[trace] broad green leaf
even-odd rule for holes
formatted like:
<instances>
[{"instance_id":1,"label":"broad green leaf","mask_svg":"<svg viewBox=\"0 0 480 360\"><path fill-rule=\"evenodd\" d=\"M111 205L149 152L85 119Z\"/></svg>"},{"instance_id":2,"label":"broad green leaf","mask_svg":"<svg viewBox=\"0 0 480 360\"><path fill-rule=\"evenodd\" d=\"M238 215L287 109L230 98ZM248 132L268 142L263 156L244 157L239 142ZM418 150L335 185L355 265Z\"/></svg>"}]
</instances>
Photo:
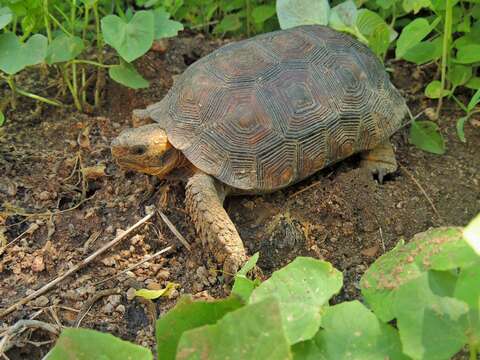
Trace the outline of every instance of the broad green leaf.
<instances>
[{"instance_id":1,"label":"broad green leaf","mask_svg":"<svg viewBox=\"0 0 480 360\"><path fill-rule=\"evenodd\" d=\"M357 20L356 24L361 33L367 36L374 35L376 31L381 30L386 26L389 32L389 36L388 38L389 42L393 41L398 36L397 32L390 28L381 16L371 10L365 9L358 10Z\"/></svg>"},{"instance_id":2,"label":"broad green leaf","mask_svg":"<svg viewBox=\"0 0 480 360\"><path fill-rule=\"evenodd\" d=\"M443 137L440 132L437 124L433 122L429 121L413 121L410 128L409 140L412 144L425 151L432 153L441 155L445 153L445 143Z\"/></svg>"},{"instance_id":3,"label":"broad green leaf","mask_svg":"<svg viewBox=\"0 0 480 360\"><path fill-rule=\"evenodd\" d=\"M455 298L463 301L468 304L469 307L474 310L479 310L480 290L480 256L477 262L471 266L462 268L457 281L455 290L454 294Z\"/></svg>"},{"instance_id":4,"label":"broad green leaf","mask_svg":"<svg viewBox=\"0 0 480 360\"><path fill-rule=\"evenodd\" d=\"M386 10L391 8L395 3L396 5L397 0L375 0L375 3L381 8Z\"/></svg>"},{"instance_id":5,"label":"broad green leaf","mask_svg":"<svg viewBox=\"0 0 480 360\"><path fill-rule=\"evenodd\" d=\"M41 62L45 59L47 45L47 41L46 37L40 34L36 34L29 38L26 43L21 43L18 37L12 33L5 33L0 35L0 69L6 73L12 75L18 72L27 66L35 65Z\"/></svg>"},{"instance_id":6,"label":"broad green leaf","mask_svg":"<svg viewBox=\"0 0 480 360\"><path fill-rule=\"evenodd\" d=\"M424 18L417 18L404 27L397 41L396 54L396 59L402 58L406 52L414 46L421 42L433 29L439 22L440 18L435 19L431 24Z\"/></svg>"},{"instance_id":7,"label":"broad green leaf","mask_svg":"<svg viewBox=\"0 0 480 360\"><path fill-rule=\"evenodd\" d=\"M479 214L472 220L464 230L464 236L467 242L474 250L479 256L480 254L480 214Z\"/></svg>"},{"instance_id":8,"label":"broad green leaf","mask_svg":"<svg viewBox=\"0 0 480 360\"><path fill-rule=\"evenodd\" d=\"M296 26L314 24L323 25L327 25L329 21L330 7L328 0L276 0L276 6L277 16L279 20L280 27L283 29L291 28Z\"/></svg>"},{"instance_id":9,"label":"broad green leaf","mask_svg":"<svg viewBox=\"0 0 480 360\"><path fill-rule=\"evenodd\" d=\"M432 229L415 235L413 239L406 244L399 244L394 249L378 258L365 273L360 282L361 290L363 296L374 312L383 322L391 321L395 316L392 308L396 291L403 285L420 277L428 270L448 271L474 264L478 258L472 249L463 238L462 228L456 227L447 227Z\"/></svg>"},{"instance_id":10,"label":"broad green leaf","mask_svg":"<svg viewBox=\"0 0 480 360\"><path fill-rule=\"evenodd\" d=\"M469 44L459 48L456 55L456 59L453 60L457 63L464 64L469 64L473 63L478 62L480 61L480 44Z\"/></svg>"},{"instance_id":11,"label":"broad green leaf","mask_svg":"<svg viewBox=\"0 0 480 360\"><path fill-rule=\"evenodd\" d=\"M0 30L7 26L12 20L13 19L13 15L11 9L8 7L3 7L1 8L0 9Z\"/></svg>"},{"instance_id":12,"label":"broad green leaf","mask_svg":"<svg viewBox=\"0 0 480 360\"><path fill-rule=\"evenodd\" d=\"M214 32L214 33L219 34L225 33L228 32L232 32L238 30L241 26L240 18L238 14L230 14L225 16L219 24L215 27Z\"/></svg>"},{"instance_id":13,"label":"broad green leaf","mask_svg":"<svg viewBox=\"0 0 480 360\"><path fill-rule=\"evenodd\" d=\"M101 19L101 27L105 42L113 47L125 61L130 62L145 54L150 48L153 42L155 31L154 15L152 11L146 11L142 10L136 12L130 21L127 22L121 18L115 15L109 15Z\"/></svg>"},{"instance_id":14,"label":"broad green leaf","mask_svg":"<svg viewBox=\"0 0 480 360\"><path fill-rule=\"evenodd\" d=\"M396 293L393 305L404 353L415 359L436 360L448 359L462 349L466 342L464 318L468 310L466 303L451 297L436 295L430 287L428 272L423 272L421 276L402 285Z\"/></svg>"},{"instance_id":15,"label":"broad green leaf","mask_svg":"<svg viewBox=\"0 0 480 360\"><path fill-rule=\"evenodd\" d=\"M415 45L409 49L404 53L403 58L408 61L413 62L418 65L424 64L428 62L436 60L440 58L442 54L442 43L443 39L440 37L435 38L437 39L431 40L423 41Z\"/></svg>"},{"instance_id":16,"label":"broad green leaf","mask_svg":"<svg viewBox=\"0 0 480 360\"><path fill-rule=\"evenodd\" d=\"M274 16L276 12L275 6L271 5L261 5L255 7L252 12L252 17L255 23L262 23Z\"/></svg>"},{"instance_id":17,"label":"broad green leaf","mask_svg":"<svg viewBox=\"0 0 480 360\"><path fill-rule=\"evenodd\" d=\"M145 289L140 289L135 291L135 296L141 297L149 300L156 299L163 296L168 296L175 288L178 284L172 283L173 282L168 282L168 283L164 289L155 290Z\"/></svg>"},{"instance_id":18,"label":"broad green leaf","mask_svg":"<svg viewBox=\"0 0 480 360\"><path fill-rule=\"evenodd\" d=\"M448 69L447 77L450 82L451 82L453 86L457 86L464 85L472 76L472 67L463 65L455 64L451 64Z\"/></svg>"},{"instance_id":19,"label":"broad green leaf","mask_svg":"<svg viewBox=\"0 0 480 360\"><path fill-rule=\"evenodd\" d=\"M365 359L374 360L397 359L408 359L402 352L400 340L398 332L391 326L380 322L374 314L358 301L340 303L326 309L322 321L322 328L315 336L308 345L303 343L293 346L295 359L303 359L307 358L331 360L344 359Z\"/></svg>"},{"instance_id":20,"label":"broad green leaf","mask_svg":"<svg viewBox=\"0 0 480 360\"><path fill-rule=\"evenodd\" d=\"M444 89L442 91L441 86L441 82L436 80L434 80L428 84L425 90L425 95L430 98L432 99L436 99L440 98L441 94L443 91L443 96L447 96L450 92L448 90Z\"/></svg>"},{"instance_id":21,"label":"broad green leaf","mask_svg":"<svg viewBox=\"0 0 480 360\"><path fill-rule=\"evenodd\" d=\"M469 112L473 111L475 107L480 101L480 90L477 90L473 96L472 97L467 106L467 108Z\"/></svg>"},{"instance_id":22,"label":"broad green leaf","mask_svg":"<svg viewBox=\"0 0 480 360\"><path fill-rule=\"evenodd\" d=\"M469 118L468 114L467 116L462 117L457 120L456 125L457 134L459 138L462 142L466 143L466 140L464 132L464 127L465 123Z\"/></svg>"},{"instance_id":23,"label":"broad green leaf","mask_svg":"<svg viewBox=\"0 0 480 360\"><path fill-rule=\"evenodd\" d=\"M82 39L76 36L70 36L65 34L61 34L52 41L49 45L47 51L46 60L48 64L52 64L62 62L66 62L75 59L84 49L84 44Z\"/></svg>"},{"instance_id":24,"label":"broad green leaf","mask_svg":"<svg viewBox=\"0 0 480 360\"><path fill-rule=\"evenodd\" d=\"M430 0L403 0L402 4L404 9L406 13L409 13L413 11L414 14L416 14L423 8L427 8L431 7L431 3Z\"/></svg>"},{"instance_id":25,"label":"broad green leaf","mask_svg":"<svg viewBox=\"0 0 480 360\"><path fill-rule=\"evenodd\" d=\"M270 298L257 303L248 305L242 308L227 314L214 325L208 325L185 332L182 336L178 345L177 360L192 359L200 359L219 360L228 359L232 360L255 359L284 360L291 359L290 349L282 325L282 319L278 302Z\"/></svg>"},{"instance_id":26,"label":"broad green leaf","mask_svg":"<svg viewBox=\"0 0 480 360\"><path fill-rule=\"evenodd\" d=\"M208 302L204 301L194 301L188 297L182 297L178 302L175 307L166 314L158 319L156 323L156 337L158 354L161 354L161 360L175 359L178 343L183 333L188 330L215 323L226 314L243 306L241 299L236 297L230 297L225 299Z\"/></svg>"},{"instance_id":27,"label":"broad green leaf","mask_svg":"<svg viewBox=\"0 0 480 360\"><path fill-rule=\"evenodd\" d=\"M135 89L146 88L149 86L149 82L146 80L138 73L133 65L128 63L123 63L109 68L109 76L115 81L125 86Z\"/></svg>"},{"instance_id":28,"label":"broad green leaf","mask_svg":"<svg viewBox=\"0 0 480 360\"><path fill-rule=\"evenodd\" d=\"M84 360L98 359L105 360L147 360L154 359L149 349L134 344L120 339L110 334L100 332L89 329L71 328L65 328L62 332L56 343L54 348L46 355L45 360L63 360L67 359Z\"/></svg>"},{"instance_id":29,"label":"broad green leaf","mask_svg":"<svg viewBox=\"0 0 480 360\"><path fill-rule=\"evenodd\" d=\"M154 38L158 39L177 36L178 32L184 29L183 25L179 22L170 19L170 14L161 8L158 8L153 11L155 28Z\"/></svg>"},{"instance_id":30,"label":"broad green leaf","mask_svg":"<svg viewBox=\"0 0 480 360\"><path fill-rule=\"evenodd\" d=\"M321 323L321 308L328 303L329 299L342 288L342 274L329 263L311 258L298 257L285 267L273 273L271 277L256 288L251 295L249 302L254 303L273 297L279 301L285 331L289 344L291 344L310 339L317 331Z\"/></svg>"},{"instance_id":31,"label":"broad green leaf","mask_svg":"<svg viewBox=\"0 0 480 360\"><path fill-rule=\"evenodd\" d=\"M0 127L4 125L5 121L5 117L3 113L3 112L0 111Z\"/></svg>"}]
</instances>

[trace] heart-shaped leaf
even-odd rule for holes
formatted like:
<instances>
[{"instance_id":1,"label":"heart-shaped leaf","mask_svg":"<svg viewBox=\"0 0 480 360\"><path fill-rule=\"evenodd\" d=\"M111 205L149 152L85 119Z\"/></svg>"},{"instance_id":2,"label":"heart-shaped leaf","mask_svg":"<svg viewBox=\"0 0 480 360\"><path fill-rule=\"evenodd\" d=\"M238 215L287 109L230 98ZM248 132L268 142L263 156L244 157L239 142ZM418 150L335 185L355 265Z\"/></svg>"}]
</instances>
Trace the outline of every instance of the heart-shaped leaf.
<instances>
[{"instance_id":1,"label":"heart-shaped leaf","mask_svg":"<svg viewBox=\"0 0 480 360\"><path fill-rule=\"evenodd\" d=\"M414 20L404 27L397 42L396 53L396 59L402 58L407 51L414 46L420 43L433 29L437 25L441 19L438 17L430 24L427 19L423 18L418 18Z\"/></svg>"},{"instance_id":2,"label":"heart-shaped leaf","mask_svg":"<svg viewBox=\"0 0 480 360\"><path fill-rule=\"evenodd\" d=\"M12 75L18 72L28 66L34 65L42 62L45 58L47 46L47 38L40 34L36 34L29 38L26 43L21 43L18 37L12 33L5 33L0 35L0 69L6 73Z\"/></svg>"},{"instance_id":3,"label":"heart-shaped leaf","mask_svg":"<svg viewBox=\"0 0 480 360\"><path fill-rule=\"evenodd\" d=\"M133 65L128 63L122 63L124 64L114 66L109 68L109 76L115 81L125 86L135 89L146 88L149 86L149 82L146 80L138 73Z\"/></svg>"},{"instance_id":4,"label":"heart-shaped leaf","mask_svg":"<svg viewBox=\"0 0 480 360\"><path fill-rule=\"evenodd\" d=\"M101 20L101 27L105 42L113 47L125 61L130 62L145 54L150 48L153 42L155 30L154 16L152 11L142 11L135 12L133 17L128 22L121 18L115 15L108 15Z\"/></svg>"},{"instance_id":5,"label":"heart-shaped leaf","mask_svg":"<svg viewBox=\"0 0 480 360\"><path fill-rule=\"evenodd\" d=\"M429 121L414 121L411 125L410 130L410 134L409 138L410 142L419 148L425 151L441 155L445 153L445 145L444 140L440 132L437 124L433 122Z\"/></svg>"},{"instance_id":6,"label":"heart-shaped leaf","mask_svg":"<svg viewBox=\"0 0 480 360\"><path fill-rule=\"evenodd\" d=\"M263 23L267 20L274 16L276 12L275 6L271 5L262 5L255 7L252 12L252 17L255 23L259 24Z\"/></svg>"},{"instance_id":7,"label":"heart-shaped leaf","mask_svg":"<svg viewBox=\"0 0 480 360\"><path fill-rule=\"evenodd\" d=\"M447 96L450 92L444 88L442 92L441 81L434 80L428 84L425 90L425 95L430 98L432 99L436 99L440 98L443 91L443 96Z\"/></svg>"},{"instance_id":8,"label":"heart-shaped leaf","mask_svg":"<svg viewBox=\"0 0 480 360\"><path fill-rule=\"evenodd\" d=\"M170 14L161 8L154 9L154 15L155 31L154 38L158 39L176 36L178 32L184 29L183 25L179 22L170 19Z\"/></svg>"},{"instance_id":9,"label":"heart-shaped leaf","mask_svg":"<svg viewBox=\"0 0 480 360\"><path fill-rule=\"evenodd\" d=\"M76 58L84 49L84 44L82 39L76 36L72 36L64 34L61 34L53 40L48 47L46 60L48 64L60 63L61 62L66 62Z\"/></svg>"}]
</instances>

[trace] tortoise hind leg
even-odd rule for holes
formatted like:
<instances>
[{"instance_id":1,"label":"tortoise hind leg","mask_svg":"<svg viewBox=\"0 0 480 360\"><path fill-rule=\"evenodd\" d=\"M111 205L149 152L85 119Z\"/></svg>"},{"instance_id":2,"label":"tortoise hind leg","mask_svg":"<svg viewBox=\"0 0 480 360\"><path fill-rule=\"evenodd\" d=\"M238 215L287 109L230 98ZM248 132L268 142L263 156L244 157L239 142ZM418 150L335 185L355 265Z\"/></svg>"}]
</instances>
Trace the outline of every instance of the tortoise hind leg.
<instances>
[{"instance_id":1,"label":"tortoise hind leg","mask_svg":"<svg viewBox=\"0 0 480 360\"><path fill-rule=\"evenodd\" d=\"M186 208L204 245L208 245L210 249L217 261L224 264L223 269L226 275L234 275L247 258L243 243L233 223L223 207L223 202L226 195L223 184L216 184L216 180L211 176L201 172L196 172L189 180L186 187Z\"/></svg>"},{"instance_id":2,"label":"tortoise hind leg","mask_svg":"<svg viewBox=\"0 0 480 360\"><path fill-rule=\"evenodd\" d=\"M362 159L361 166L367 169L374 175L378 175L378 180L381 184L385 175L390 174L396 171L398 167L397 162L395 156L393 147L391 143L387 141L387 142L381 144L371 150L362 153Z\"/></svg>"}]
</instances>

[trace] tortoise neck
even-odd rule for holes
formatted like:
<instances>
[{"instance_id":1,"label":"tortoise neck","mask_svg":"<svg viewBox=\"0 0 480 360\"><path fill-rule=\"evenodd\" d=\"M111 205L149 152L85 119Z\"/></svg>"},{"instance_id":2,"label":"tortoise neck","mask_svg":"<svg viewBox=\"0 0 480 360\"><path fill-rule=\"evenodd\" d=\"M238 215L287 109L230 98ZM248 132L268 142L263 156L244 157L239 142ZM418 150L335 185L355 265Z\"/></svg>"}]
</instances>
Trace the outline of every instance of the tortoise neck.
<instances>
[{"instance_id":1,"label":"tortoise neck","mask_svg":"<svg viewBox=\"0 0 480 360\"><path fill-rule=\"evenodd\" d=\"M177 150L178 152L178 157L174 169L166 175L167 180L181 181L185 181L195 173L197 169L184 155L181 151Z\"/></svg>"}]
</instances>

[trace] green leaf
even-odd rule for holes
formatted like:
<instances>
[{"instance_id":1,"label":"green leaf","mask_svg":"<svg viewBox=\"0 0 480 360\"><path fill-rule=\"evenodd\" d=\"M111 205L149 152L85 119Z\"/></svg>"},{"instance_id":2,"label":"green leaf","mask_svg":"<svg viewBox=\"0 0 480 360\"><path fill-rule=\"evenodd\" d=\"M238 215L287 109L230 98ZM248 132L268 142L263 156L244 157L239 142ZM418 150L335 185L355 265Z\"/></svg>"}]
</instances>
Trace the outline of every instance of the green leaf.
<instances>
[{"instance_id":1,"label":"green leaf","mask_svg":"<svg viewBox=\"0 0 480 360\"><path fill-rule=\"evenodd\" d=\"M440 58L442 54L442 43L443 39L440 37L435 38L437 39L431 40L423 41L415 45L409 49L404 53L403 58L408 61L413 62L418 65L424 64L428 62L436 60Z\"/></svg>"},{"instance_id":2,"label":"green leaf","mask_svg":"<svg viewBox=\"0 0 480 360\"><path fill-rule=\"evenodd\" d=\"M468 64L478 62L480 61L480 44L469 44L459 48L456 55L456 59L452 60L455 62L463 64Z\"/></svg>"},{"instance_id":3,"label":"green leaf","mask_svg":"<svg viewBox=\"0 0 480 360\"><path fill-rule=\"evenodd\" d=\"M446 271L475 264L478 258L476 254L463 238L462 228L456 227L435 228L415 235L413 239L406 244L399 244L394 249L378 258L363 275L360 284L363 296L374 312L383 322L391 321L395 316L393 309L393 305L396 291L403 285L420 277L429 270Z\"/></svg>"},{"instance_id":4,"label":"green leaf","mask_svg":"<svg viewBox=\"0 0 480 360\"><path fill-rule=\"evenodd\" d=\"M245 275L254 268L259 258L259 254L258 252L251 256L250 258L236 274L237 275Z\"/></svg>"},{"instance_id":5,"label":"green leaf","mask_svg":"<svg viewBox=\"0 0 480 360\"><path fill-rule=\"evenodd\" d=\"M3 7L1 8L0 9L0 30L7 26L12 20L13 19L13 15L11 9L8 7Z\"/></svg>"},{"instance_id":6,"label":"green leaf","mask_svg":"<svg viewBox=\"0 0 480 360\"><path fill-rule=\"evenodd\" d=\"M56 343L55 347L46 355L45 360L63 360L67 359L84 360L98 359L107 360L129 360L133 359L140 360L147 360L154 359L149 349L134 344L120 339L110 334L100 332L88 329L72 328L65 328L62 332Z\"/></svg>"},{"instance_id":7,"label":"green leaf","mask_svg":"<svg viewBox=\"0 0 480 360\"><path fill-rule=\"evenodd\" d=\"M464 230L464 237L469 245L470 245L477 254L480 255L480 214L479 214L472 220Z\"/></svg>"},{"instance_id":8,"label":"green leaf","mask_svg":"<svg viewBox=\"0 0 480 360\"><path fill-rule=\"evenodd\" d=\"M335 29L342 31L349 29L353 29L356 24L357 20L357 9L355 3L351 0L347 0L332 8L330 12L329 25Z\"/></svg>"},{"instance_id":9,"label":"green leaf","mask_svg":"<svg viewBox=\"0 0 480 360\"><path fill-rule=\"evenodd\" d=\"M153 12L141 10L136 12L130 21L126 21L115 15L109 15L101 19L101 27L105 42L113 47L125 61L130 62L145 54L150 48L153 42L155 32L154 17Z\"/></svg>"},{"instance_id":10,"label":"green leaf","mask_svg":"<svg viewBox=\"0 0 480 360\"><path fill-rule=\"evenodd\" d=\"M437 295L431 290L428 272L424 272L421 276L401 286L396 293L394 304L394 312L396 316L404 353L415 359L436 360L448 359L459 351L465 344L466 340L464 323L462 317L468 310L467 305L463 302L451 297Z\"/></svg>"},{"instance_id":11,"label":"green leaf","mask_svg":"<svg viewBox=\"0 0 480 360\"><path fill-rule=\"evenodd\" d=\"M155 29L154 38L159 39L177 36L178 32L184 29L183 25L179 22L170 19L170 14L162 8L158 8L153 11L154 17L154 24Z\"/></svg>"},{"instance_id":12,"label":"green leaf","mask_svg":"<svg viewBox=\"0 0 480 360\"><path fill-rule=\"evenodd\" d=\"M468 82L468 81L472 76L472 67L470 66L461 65L455 64L451 64L448 69L447 77L450 82L451 82L453 86L458 86L463 85Z\"/></svg>"},{"instance_id":13,"label":"green leaf","mask_svg":"<svg viewBox=\"0 0 480 360\"><path fill-rule=\"evenodd\" d=\"M121 63L123 64L113 66L109 68L109 76L115 81L125 86L135 89L146 88L149 86L149 82L146 80L138 73L133 65L128 63Z\"/></svg>"},{"instance_id":14,"label":"green leaf","mask_svg":"<svg viewBox=\"0 0 480 360\"><path fill-rule=\"evenodd\" d=\"M413 11L414 14L416 14L423 8L427 8L431 7L431 1L429 0L403 0L402 6L406 13L409 13Z\"/></svg>"},{"instance_id":15,"label":"green leaf","mask_svg":"<svg viewBox=\"0 0 480 360\"><path fill-rule=\"evenodd\" d=\"M167 360L175 358L178 343L183 333L188 330L215 323L226 314L243 306L241 299L236 297L230 297L225 299L208 302L202 301L194 301L188 297L182 297L178 302L175 307L166 314L158 319L156 323L156 337L158 354L161 354L161 359Z\"/></svg>"},{"instance_id":16,"label":"green leaf","mask_svg":"<svg viewBox=\"0 0 480 360\"><path fill-rule=\"evenodd\" d=\"M267 20L274 16L276 12L275 6L271 5L261 5L255 7L252 12L252 17L255 23L263 23Z\"/></svg>"},{"instance_id":17,"label":"green leaf","mask_svg":"<svg viewBox=\"0 0 480 360\"><path fill-rule=\"evenodd\" d=\"M241 26L240 18L238 14L230 14L225 16L222 20L215 28L213 32L216 34L220 34L228 32L232 32L238 30Z\"/></svg>"},{"instance_id":18,"label":"green leaf","mask_svg":"<svg viewBox=\"0 0 480 360\"><path fill-rule=\"evenodd\" d=\"M469 112L473 111L475 107L480 101L480 90L477 90L470 100L467 106L467 108Z\"/></svg>"},{"instance_id":19,"label":"green leaf","mask_svg":"<svg viewBox=\"0 0 480 360\"><path fill-rule=\"evenodd\" d=\"M295 358L302 359L306 358L331 360L344 359L366 359L373 360L396 359L408 359L402 352L400 340L398 332L391 326L380 322L374 314L358 301L340 303L326 309L322 321L322 328L311 341L309 345L303 343L293 346Z\"/></svg>"},{"instance_id":20,"label":"green leaf","mask_svg":"<svg viewBox=\"0 0 480 360\"><path fill-rule=\"evenodd\" d=\"M313 24L322 25L327 25L329 21L330 7L328 0L276 0L276 7L277 15L281 29L291 28L296 26Z\"/></svg>"},{"instance_id":21,"label":"green leaf","mask_svg":"<svg viewBox=\"0 0 480 360\"><path fill-rule=\"evenodd\" d=\"M12 33L5 33L0 35L0 69L6 73L12 75L18 72L28 66L35 65L43 61L46 55L47 41L46 37L40 34L36 34L29 38L26 43L21 43L18 37Z\"/></svg>"},{"instance_id":22,"label":"green leaf","mask_svg":"<svg viewBox=\"0 0 480 360\"><path fill-rule=\"evenodd\" d=\"M445 145L443 137L440 132L437 124L433 122L429 121L414 121L411 125L409 139L412 144L425 151L432 153L441 155L445 153Z\"/></svg>"},{"instance_id":23,"label":"green leaf","mask_svg":"<svg viewBox=\"0 0 480 360\"><path fill-rule=\"evenodd\" d=\"M475 90L480 89L480 77L477 76L473 76L465 85L467 88Z\"/></svg>"},{"instance_id":24,"label":"green leaf","mask_svg":"<svg viewBox=\"0 0 480 360\"><path fill-rule=\"evenodd\" d=\"M5 121L5 117L3 113L3 112L0 111L0 127L4 125Z\"/></svg>"},{"instance_id":25,"label":"green leaf","mask_svg":"<svg viewBox=\"0 0 480 360\"><path fill-rule=\"evenodd\" d=\"M251 280L246 276L249 271L253 269L257 262L259 257L259 253L258 252L253 255L235 275L235 281L231 291L231 293L236 295L243 299L244 301L248 301L249 298L254 289L260 284L260 280Z\"/></svg>"},{"instance_id":26,"label":"green leaf","mask_svg":"<svg viewBox=\"0 0 480 360\"><path fill-rule=\"evenodd\" d=\"M145 289L140 289L135 291L135 296L141 297L149 300L156 299L163 296L167 296L172 292L170 291L174 290L177 285L177 284L170 282L168 282L168 283L164 289L155 290Z\"/></svg>"},{"instance_id":27,"label":"green leaf","mask_svg":"<svg viewBox=\"0 0 480 360\"><path fill-rule=\"evenodd\" d=\"M48 64L52 64L56 63L65 62L75 59L84 49L84 44L82 39L76 36L70 36L65 34L61 34L52 41L49 45L47 51L46 60Z\"/></svg>"},{"instance_id":28,"label":"green leaf","mask_svg":"<svg viewBox=\"0 0 480 360\"><path fill-rule=\"evenodd\" d=\"M289 344L310 339L317 331L321 322L321 308L328 303L329 299L342 288L342 274L329 263L311 258L298 257L285 267L273 273L271 277L256 288L251 295L249 302L254 303L273 297L279 301L285 331Z\"/></svg>"},{"instance_id":29,"label":"green leaf","mask_svg":"<svg viewBox=\"0 0 480 360\"><path fill-rule=\"evenodd\" d=\"M462 142L466 143L466 140L464 132L464 127L465 123L469 118L468 114L467 116L461 117L461 118L457 120L456 125L457 134L459 138Z\"/></svg>"},{"instance_id":30,"label":"green leaf","mask_svg":"<svg viewBox=\"0 0 480 360\"><path fill-rule=\"evenodd\" d=\"M428 84L425 90L425 95L430 98L433 99L439 99L442 92L441 86L441 82L436 80L434 80ZM444 88L443 92L443 96L447 96L450 92Z\"/></svg>"},{"instance_id":31,"label":"green leaf","mask_svg":"<svg viewBox=\"0 0 480 360\"><path fill-rule=\"evenodd\" d=\"M233 360L258 359L286 360L291 358L289 346L282 327L282 319L278 303L273 299L267 299L263 301L249 305L227 314L214 325L209 325L185 332L181 338L178 345L177 360L192 359L209 359L216 360L229 359Z\"/></svg>"},{"instance_id":32,"label":"green leaf","mask_svg":"<svg viewBox=\"0 0 480 360\"><path fill-rule=\"evenodd\" d=\"M433 29L439 22L441 18L436 18L431 24L424 18L417 18L404 27L397 42L396 53L396 58L398 59L403 57L406 52L414 46L420 43Z\"/></svg>"}]
</instances>

